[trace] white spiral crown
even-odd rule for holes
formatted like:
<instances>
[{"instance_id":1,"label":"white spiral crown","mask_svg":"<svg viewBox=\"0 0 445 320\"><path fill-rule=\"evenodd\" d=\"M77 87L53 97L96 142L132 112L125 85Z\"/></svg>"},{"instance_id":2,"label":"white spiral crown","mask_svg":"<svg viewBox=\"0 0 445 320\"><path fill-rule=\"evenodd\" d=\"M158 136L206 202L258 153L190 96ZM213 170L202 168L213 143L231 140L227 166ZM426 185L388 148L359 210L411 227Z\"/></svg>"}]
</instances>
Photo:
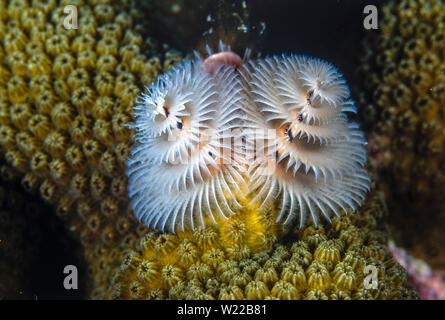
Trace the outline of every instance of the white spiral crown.
<instances>
[{"instance_id":1,"label":"white spiral crown","mask_svg":"<svg viewBox=\"0 0 445 320\"><path fill-rule=\"evenodd\" d=\"M238 205L231 192L238 187L240 167L242 159L241 155L232 152L231 140L233 132L231 129L240 127L240 87L233 68L221 65L213 76L200 68L201 60L189 62L174 68L162 76L141 96L135 109L136 122L130 126L136 130L136 144L127 163L129 180L129 193L132 208L137 217L149 226L163 231L167 229L174 233L176 229L183 230L188 226L193 228L197 225L203 225L206 215L215 221L214 215L227 219L227 215L234 214L232 208Z\"/></svg>"},{"instance_id":2,"label":"white spiral crown","mask_svg":"<svg viewBox=\"0 0 445 320\"><path fill-rule=\"evenodd\" d=\"M252 133L246 135L250 148L254 148L255 159L249 168L250 178L250 192L254 194L253 201L259 201L266 210L274 199L281 199L281 209L276 221L284 220L285 224L293 220L298 212L300 219L300 227L304 225L308 213L316 226L320 213L330 221L331 211L339 217L339 210L355 209L362 203L369 188L369 177L364 167L366 160L365 141L357 123L348 122L346 112L356 112L353 102L349 98L349 91L341 74L331 65L318 59L293 55L267 58L263 60L251 61L240 70L245 97L243 107L246 114L244 126ZM262 131L266 133L259 137L257 133Z\"/></svg>"}]
</instances>

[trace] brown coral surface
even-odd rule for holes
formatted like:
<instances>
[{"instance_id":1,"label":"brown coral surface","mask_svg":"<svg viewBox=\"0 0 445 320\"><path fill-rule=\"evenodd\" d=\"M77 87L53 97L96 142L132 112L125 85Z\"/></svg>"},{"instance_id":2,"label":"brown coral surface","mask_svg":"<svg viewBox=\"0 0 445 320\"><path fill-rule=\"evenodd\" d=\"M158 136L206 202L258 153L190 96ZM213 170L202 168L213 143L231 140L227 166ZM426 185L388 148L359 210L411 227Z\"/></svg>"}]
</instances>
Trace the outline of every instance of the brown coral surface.
<instances>
[{"instance_id":1,"label":"brown coral surface","mask_svg":"<svg viewBox=\"0 0 445 320\"><path fill-rule=\"evenodd\" d=\"M379 32L373 32L365 41L360 72L365 94L363 100L366 105L362 113L369 135L370 155L380 173L378 181L386 187L388 203L391 213L390 219L396 235L401 244L411 250L412 255L425 259L435 267L445 269L445 209L443 194L445 189L445 3L440 0L430 0L420 1L404 0L390 2L384 6Z\"/></svg>"}]
</instances>

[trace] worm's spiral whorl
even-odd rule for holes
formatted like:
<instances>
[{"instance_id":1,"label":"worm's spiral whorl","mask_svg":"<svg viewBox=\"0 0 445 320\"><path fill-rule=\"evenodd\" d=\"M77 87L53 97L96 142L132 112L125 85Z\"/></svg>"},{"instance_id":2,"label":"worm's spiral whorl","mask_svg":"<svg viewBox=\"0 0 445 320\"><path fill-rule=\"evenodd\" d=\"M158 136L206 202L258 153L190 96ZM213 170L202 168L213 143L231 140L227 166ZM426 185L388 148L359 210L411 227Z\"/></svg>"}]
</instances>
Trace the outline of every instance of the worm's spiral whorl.
<instances>
[{"instance_id":1,"label":"worm's spiral whorl","mask_svg":"<svg viewBox=\"0 0 445 320\"><path fill-rule=\"evenodd\" d=\"M238 205L232 192L242 181L239 168L234 171L234 167L242 164L242 156L232 151L232 128L239 128L240 87L233 68L225 65L219 65L213 75L201 68L201 60L178 65L158 79L140 99L139 104L135 109L136 122L131 125L136 131L135 146L127 163L129 182L129 194L133 211L138 218L149 226L162 231L168 230L172 232L205 224L205 220L209 219L214 222L219 218L227 219L227 215L234 214L232 209Z\"/></svg>"},{"instance_id":2,"label":"worm's spiral whorl","mask_svg":"<svg viewBox=\"0 0 445 320\"><path fill-rule=\"evenodd\" d=\"M251 61L240 70L245 96L243 108L247 115L245 124L246 130L254 130L252 134L246 134L249 147L255 144L255 158L250 167L251 180L250 191L255 194L253 201L261 201L263 208L268 208L275 199L279 199L281 210L276 221L284 219L285 223L292 221L298 211L300 216L300 227L304 225L308 213L316 226L320 212L330 221L331 210L339 217L339 209L346 211L349 207L354 210L362 203L369 188L369 178L364 167L366 160L365 140L357 124L348 121L347 112L355 112L354 104L349 98L349 90L341 74L331 65L320 60L302 56L293 55L267 58L263 60ZM262 130L263 137L258 136L258 130Z\"/></svg>"}]
</instances>

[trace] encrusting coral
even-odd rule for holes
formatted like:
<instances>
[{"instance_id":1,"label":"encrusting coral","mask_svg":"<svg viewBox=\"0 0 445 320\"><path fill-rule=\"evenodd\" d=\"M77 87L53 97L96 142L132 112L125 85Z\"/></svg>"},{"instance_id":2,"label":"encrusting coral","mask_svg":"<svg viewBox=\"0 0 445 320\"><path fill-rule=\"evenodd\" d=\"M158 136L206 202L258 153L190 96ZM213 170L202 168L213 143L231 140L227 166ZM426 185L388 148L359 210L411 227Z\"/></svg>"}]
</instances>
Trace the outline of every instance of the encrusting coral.
<instances>
[{"instance_id":1,"label":"encrusting coral","mask_svg":"<svg viewBox=\"0 0 445 320\"><path fill-rule=\"evenodd\" d=\"M87 252L95 246L111 248L128 239L128 234L136 239L138 229L132 214L128 214L127 185L124 169L131 142L130 135L131 131L127 126L132 116L130 112L142 82L150 84L160 72L167 69L182 57L173 51L148 57L142 53L154 51L153 40L145 39L133 29L133 14L121 9L114 1L37 1L15 0L0 2L0 142L0 147L6 163L5 168L11 168L27 191L40 194L42 198L56 207L59 215L66 219L69 229L78 233L81 241L87 248ZM78 12L78 29L66 29L63 24L67 15L64 11L64 5L76 5Z\"/></svg>"},{"instance_id":2,"label":"encrusting coral","mask_svg":"<svg viewBox=\"0 0 445 320\"><path fill-rule=\"evenodd\" d=\"M274 216L259 212L253 204L243 203L244 210L216 227L198 228L173 235L149 233L144 225L137 224L128 205L127 182L124 170L132 141L132 132L126 125L131 122L134 99L139 95L142 84L148 84L181 58L174 52L167 52L164 57L146 57L141 49L148 45L153 50L151 40L144 41L133 26L132 15L119 9L110 1L12 1L0 1L0 35L3 40L0 47L0 147L7 165L1 167L1 173L19 177L26 191L37 193L57 208L57 213L66 220L70 230L76 232L85 247L85 254L91 276L90 291L92 298L241 298L322 299L416 298L415 292L405 286L405 273L385 249L385 233L380 230L382 224L376 222L382 209L374 194L357 214L332 218L332 224L316 228L309 226L281 240L282 226L276 224ZM374 264L379 272L379 290L364 290L364 264ZM62 8L67 4L77 5L79 13L79 29L65 29L62 22L66 16Z\"/></svg>"},{"instance_id":3,"label":"encrusting coral","mask_svg":"<svg viewBox=\"0 0 445 320\"><path fill-rule=\"evenodd\" d=\"M373 192L365 205L358 213L346 216L342 210L341 219L334 217L331 224L316 228L312 226L299 230L279 241L272 241L268 246L254 247L244 240L245 232L254 229L239 218L229 231L220 225L208 228L200 228L176 235L149 233L143 237L137 250L126 253L124 261L115 277L113 286L105 287L101 292L105 298L131 299L335 299L418 299L415 290L406 285L407 276L404 270L394 259L386 247L387 235L381 221L386 210L378 192ZM367 287L368 281L364 269L368 264L377 267L376 279L378 283L376 289Z\"/></svg>"},{"instance_id":4,"label":"encrusting coral","mask_svg":"<svg viewBox=\"0 0 445 320\"><path fill-rule=\"evenodd\" d=\"M376 135L370 137L371 151L380 167L397 174L397 183L400 191L408 191L419 194L429 194L445 183L445 169L443 161L445 135L443 130L445 94L445 37L444 33L445 23L445 4L441 1L430 0L421 2L405 0L399 3L391 2L384 7L380 34L375 37L369 37L366 42L360 72L363 72L365 88L369 95L366 100L369 104L363 114L366 124L374 129Z\"/></svg>"},{"instance_id":5,"label":"encrusting coral","mask_svg":"<svg viewBox=\"0 0 445 320\"><path fill-rule=\"evenodd\" d=\"M379 31L373 32L365 40L361 66L359 70L363 80L364 94L362 115L368 135L370 157L381 174L378 181L386 186L388 203L392 213L390 221L400 232L404 248L416 248L414 255L425 259L435 266L443 269L445 265L443 246L445 239L443 229L445 221L445 207L442 202L445 183L445 13L445 2L438 0L426 0L422 1L404 0L390 2L383 7L383 16L379 24Z\"/></svg>"}]
</instances>

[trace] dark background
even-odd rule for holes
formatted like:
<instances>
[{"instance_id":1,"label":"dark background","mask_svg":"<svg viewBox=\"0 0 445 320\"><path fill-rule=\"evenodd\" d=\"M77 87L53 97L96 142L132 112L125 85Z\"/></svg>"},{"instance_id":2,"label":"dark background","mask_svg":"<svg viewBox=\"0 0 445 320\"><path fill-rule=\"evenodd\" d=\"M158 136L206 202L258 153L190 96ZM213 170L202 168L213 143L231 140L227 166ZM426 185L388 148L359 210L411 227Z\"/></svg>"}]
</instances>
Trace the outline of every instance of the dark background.
<instances>
[{"instance_id":1,"label":"dark background","mask_svg":"<svg viewBox=\"0 0 445 320\"><path fill-rule=\"evenodd\" d=\"M247 9L243 9L242 1L210 0L163 0L159 2L155 0L149 10L148 18L152 23L150 29L152 36L187 54L197 50L201 51L208 42L215 51L220 39L231 46L241 56L246 48L251 48L254 54L266 55L288 53L304 54L324 59L332 63L342 72L349 84L354 80L354 73L358 66L362 40L366 33L375 33L379 30L364 30L363 23L364 15L363 10L366 5L375 5L379 10L379 18L381 18L380 8L388 1L380 0L246 0ZM241 20L247 28L246 34L237 30ZM266 27L263 34L259 35L260 22L264 22ZM178 12L173 14L172 9L176 5L182 9ZM210 28L214 29L212 34L206 33ZM212 22L208 22L207 18L210 13ZM356 97L353 91L352 98Z\"/></svg>"}]
</instances>

